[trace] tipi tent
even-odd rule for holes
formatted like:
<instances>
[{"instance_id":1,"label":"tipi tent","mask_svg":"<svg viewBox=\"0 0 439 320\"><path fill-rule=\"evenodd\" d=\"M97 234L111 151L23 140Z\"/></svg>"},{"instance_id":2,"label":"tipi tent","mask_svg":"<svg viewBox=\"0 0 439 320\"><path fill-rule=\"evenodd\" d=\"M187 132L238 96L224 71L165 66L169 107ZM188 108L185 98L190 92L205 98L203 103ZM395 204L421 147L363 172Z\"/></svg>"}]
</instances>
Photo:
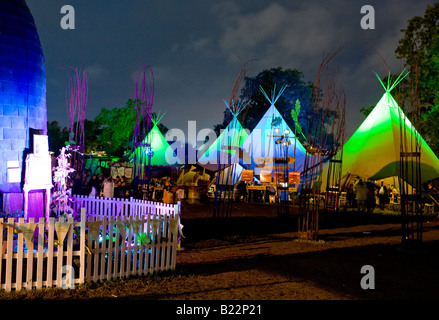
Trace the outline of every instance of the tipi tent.
<instances>
[{"instance_id":1,"label":"tipi tent","mask_svg":"<svg viewBox=\"0 0 439 320\"><path fill-rule=\"evenodd\" d=\"M248 137L248 131L244 129L236 117L242 109L245 108L245 105L240 105L238 101L237 106L230 108L228 104L225 102L231 112L233 117L227 126L220 134L217 139L213 142L199 159L198 164L207 169L213 171L221 170L226 167L239 163L240 153L241 155L240 148L243 143Z\"/></svg>"},{"instance_id":2,"label":"tipi tent","mask_svg":"<svg viewBox=\"0 0 439 320\"><path fill-rule=\"evenodd\" d=\"M275 170L288 168L289 171L295 171L299 172L303 170L306 151L302 144L295 137L293 132L275 106L275 103L283 92L283 89L278 93L277 97L274 97L274 90L270 100L261 87L261 90L271 105L249 136L242 145L244 156L242 162L243 167L253 170L255 175L260 175L260 170ZM291 159L288 164L279 165L274 163L273 158L284 158L288 157ZM289 142L291 145L285 145L285 142Z\"/></svg>"},{"instance_id":3,"label":"tipi tent","mask_svg":"<svg viewBox=\"0 0 439 320\"><path fill-rule=\"evenodd\" d=\"M180 163L180 161L158 128L158 124L163 115L160 118L156 117L151 119L154 125L145 138L141 146L137 147L134 151L131 156L131 161L136 161L145 165L149 165L148 152L151 152L152 156L151 157L150 165L159 166L170 166L175 165ZM148 145L150 146L150 151L148 146Z\"/></svg>"},{"instance_id":4,"label":"tipi tent","mask_svg":"<svg viewBox=\"0 0 439 320\"><path fill-rule=\"evenodd\" d=\"M360 177L364 179L379 180L400 175L400 147L402 142L409 146L413 143L415 137L419 137L420 151L421 183L422 183L439 177L439 160L424 140L418 133L410 121L404 114L402 110L392 96L390 92L397 85L396 81L391 87L382 85L386 91L380 100L372 111L343 147L342 172L342 177L346 177L350 175L354 177ZM322 190L326 190L326 177L328 165L323 169ZM401 132L403 132L403 136L405 140L401 141ZM411 180L405 182L412 184Z\"/></svg>"}]
</instances>

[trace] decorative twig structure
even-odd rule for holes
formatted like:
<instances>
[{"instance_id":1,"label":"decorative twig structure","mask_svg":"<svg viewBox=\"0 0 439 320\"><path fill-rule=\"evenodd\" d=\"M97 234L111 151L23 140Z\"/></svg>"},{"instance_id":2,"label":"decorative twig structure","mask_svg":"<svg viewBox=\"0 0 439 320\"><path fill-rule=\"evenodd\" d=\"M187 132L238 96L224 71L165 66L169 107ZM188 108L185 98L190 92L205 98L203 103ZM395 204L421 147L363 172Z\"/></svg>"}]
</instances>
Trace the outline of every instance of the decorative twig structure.
<instances>
[{"instance_id":1,"label":"decorative twig structure","mask_svg":"<svg viewBox=\"0 0 439 320\"><path fill-rule=\"evenodd\" d=\"M145 144L144 140L152 127L152 109L154 98L154 75L152 69L149 65L145 64L137 73L134 91L134 97L132 101L133 113L133 123L134 127L133 142L134 151L139 147L146 148L151 147ZM136 154L134 157L134 178L140 178L145 179L141 176L144 171L144 164L149 162L148 161L149 154ZM148 174L148 179L150 178Z\"/></svg>"},{"instance_id":2,"label":"decorative twig structure","mask_svg":"<svg viewBox=\"0 0 439 320\"><path fill-rule=\"evenodd\" d=\"M306 143L307 153L304 166L302 173L298 225L298 232L299 238L310 240L318 240L320 203L320 187L322 180L322 168L324 160L335 155L344 142L345 118L345 99L344 92L336 87L336 78L333 73L328 72L328 66L331 60L335 57L339 50L324 55L317 74L309 104L311 108L313 116L309 123L308 136ZM333 163L332 172L329 176L333 181L328 182L331 187L338 188L340 181L341 163L341 157L338 159L332 159ZM334 141L327 141L328 137L332 137ZM326 201L328 201L328 191L326 194ZM326 73L326 79L321 78Z\"/></svg>"},{"instance_id":3,"label":"decorative twig structure","mask_svg":"<svg viewBox=\"0 0 439 320\"><path fill-rule=\"evenodd\" d=\"M400 153L399 170L400 206L402 228L402 243L406 245L413 242L418 243L422 242L423 228L423 203L422 198L423 188L422 184L421 155L422 138L412 123L419 123L420 114L419 101L419 94L416 83L412 84L414 88L410 94L411 106L410 114L412 115L412 122L410 122L401 108L398 108L400 142L399 149ZM387 87L385 86L377 74L377 76L386 93L390 93L408 74L403 70L392 85L389 72Z\"/></svg>"},{"instance_id":4,"label":"decorative twig structure","mask_svg":"<svg viewBox=\"0 0 439 320\"><path fill-rule=\"evenodd\" d=\"M240 180L235 178L237 166L240 166L239 161L240 147L248 135L241 125L237 118L243 111L251 101L248 98L248 94L244 94L244 98L240 100L237 99L238 92L245 80L248 62L242 64L241 70L236 79L228 102L223 100L226 106L226 121L229 120L227 127L221 134L213 146L219 145L216 151L217 173L215 183L215 197L213 209L213 217L218 218L231 217L234 197L234 190L236 183ZM199 160L204 161L203 157Z\"/></svg>"},{"instance_id":5,"label":"decorative twig structure","mask_svg":"<svg viewBox=\"0 0 439 320\"><path fill-rule=\"evenodd\" d=\"M68 73L68 84L66 94L67 108L70 130L69 142L74 144L78 148L74 148L79 152L74 152L72 159L72 163L77 172L81 172L83 167L82 154L85 148L85 130L84 125L86 109L88 98L88 77L85 69L77 68L71 68L71 72Z\"/></svg>"},{"instance_id":6,"label":"decorative twig structure","mask_svg":"<svg viewBox=\"0 0 439 320\"><path fill-rule=\"evenodd\" d=\"M225 130L218 139L221 139L218 144L219 148L216 152L218 168L215 183L215 199L213 209L213 218L226 218L231 217L233 200L234 200L234 189L239 180L240 179L236 179L236 166L239 166L239 151L244 136L247 136L240 123L236 117L243 111L250 101L245 102L241 101L234 102L230 105L224 100L223 100L228 110L233 117Z\"/></svg>"}]
</instances>

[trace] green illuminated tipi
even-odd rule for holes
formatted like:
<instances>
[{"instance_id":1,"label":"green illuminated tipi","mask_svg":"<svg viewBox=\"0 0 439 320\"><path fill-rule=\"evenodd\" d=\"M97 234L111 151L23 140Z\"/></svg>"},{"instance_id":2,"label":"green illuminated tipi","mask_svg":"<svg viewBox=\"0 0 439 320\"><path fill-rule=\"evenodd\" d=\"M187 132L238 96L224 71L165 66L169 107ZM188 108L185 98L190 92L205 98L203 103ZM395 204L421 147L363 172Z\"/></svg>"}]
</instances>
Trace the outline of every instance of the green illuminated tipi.
<instances>
[{"instance_id":1,"label":"green illuminated tipi","mask_svg":"<svg viewBox=\"0 0 439 320\"><path fill-rule=\"evenodd\" d=\"M425 141L419 134L408 118L404 114L402 110L392 96L390 92L397 84L397 80L393 85L387 87L382 84L386 92L369 115L346 143L343 147L342 172L342 177L346 178L349 176L372 180L378 180L398 176L400 172L400 150L401 142L404 142L409 149L416 137L418 137L421 153L420 159L421 173L421 183L425 182L439 177L439 160ZM323 170L322 191L326 189L326 182L327 166ZM412 181L407 181L410 185ZM402 141L400 136L404 137Z\"/></svg>"},{"instance_id":2,"label":"green illuminated tipi","mask_svg":"<svg viewBox=\"0 0 439 320\"><path fill-rule=\"evenodd\" d=\"M169 144L165 139L163 135L160 131L158 127L159 122L163 116L163 114L161 117L157 116L151 119L154 125L147 135L143 141L143 144L135 149L131 156L132 161L135 161L140 164L146 165L150 164L154 166L168 166L177 164L180 162L172 149ZM151 154L152 154L150 163L149 163L148 154L151 150ZM149 144L150 148L146 146Z\"/></svg>"}]
</instances>

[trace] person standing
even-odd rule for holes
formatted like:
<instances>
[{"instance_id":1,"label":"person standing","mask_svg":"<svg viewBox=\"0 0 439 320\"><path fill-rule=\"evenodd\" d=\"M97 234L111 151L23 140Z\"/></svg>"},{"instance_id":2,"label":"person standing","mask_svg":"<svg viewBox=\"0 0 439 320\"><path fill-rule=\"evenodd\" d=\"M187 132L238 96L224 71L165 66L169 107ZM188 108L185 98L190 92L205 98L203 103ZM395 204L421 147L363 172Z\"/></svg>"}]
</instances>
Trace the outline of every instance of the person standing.
<instances>
[{"instance_id":1,"label":"person standing","mask_svg":"<svg viewBox=\"0 0 439 320\"><path fill-rule=\"evenodd\" d=\"M114 196L114 183L111 177L112 176L105 178L103 185L103 196L109 198L115 197Z\"/></svg>"},{"instance_id":2,"label":"person standing","mask_svg":"<svg viewBox=\"0 0 439 320\"><path fill-rule=\"evenodd\" d=\"M90 197L94 197L99 196L98 180L96 175L92 175L94 176L89 180L88 187L89 191L90 191L89 195Z\"/></svg>"},{"instance_id":3,"label":"person standing","mask_svg":"<svg viewBox=\"0 0 439 320\"><path fill-rule=\"evenodd\" d=\"M356 196L354 190L354 185L351 183L348 188L347 191L346 196L349 206L350 207L354 207L355 198Z\"/></svg>"},{"instance_id":4,"label":"person standing","mask_svg":"<svg viewBox=\"0 0 439 320\"><path fill-rule=\"evenodd\" d=\"M385 204L388 203L389 198L387 189L384 185L384 181L381 181L381 185L379 186L377 194L379 202L379 206L381 210L384 210Z\"/></svg>"},{"instance_id":5,"label":"person standing","mask_svg":"<svg viewBox=\"0 0 439 320\"><path fill-rule=\"evenodd\" d=\"M368 189L367 185L362 181L364 180L360 179L359 180L354 186L354 191L356 195L355 199L356 199L357 204L358 208L358 212L365 212L366 204Z\"/></svg>"}]
</instances>

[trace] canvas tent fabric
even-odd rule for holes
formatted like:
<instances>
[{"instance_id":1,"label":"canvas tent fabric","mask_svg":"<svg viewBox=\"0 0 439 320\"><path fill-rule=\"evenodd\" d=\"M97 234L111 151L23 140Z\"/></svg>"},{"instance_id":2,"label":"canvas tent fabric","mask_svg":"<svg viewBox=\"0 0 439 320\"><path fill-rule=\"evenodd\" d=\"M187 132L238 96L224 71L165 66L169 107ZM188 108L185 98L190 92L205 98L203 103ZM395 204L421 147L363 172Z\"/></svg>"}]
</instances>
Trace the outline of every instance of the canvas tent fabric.
<instances>
[{"instance_id":1,"label":"canvas tent fabric","mask_svg":"<svg viewBox=\"0 0 439 320\"><path fill-rule=\"evenodd\" d=\"M243 168L239 163L236 163L232 165L227 167L220 171L220 174L218 182L219 185L234 185L240 181ZM216 173L216 178L218 175L218 173Z\"/></svg>"},{"instance_id":2,"label":"canvas tent fabric","mask_svg":"<svg viewBox=\"0 0 439 320\"><path fill-rule=\"evenodd\" d=\"M379 180L399 175L401 134L400 124L405 122L405 126L403 126L405 141L409 147L415 136L418 137L421 145L421 181L422 183L439 177L439 160L425 141L418 133L412 124L398 105L388 90L386 91L378 103L369 115L342 148L343 155L342 162L342 177L349 175L359 177L370 180ZM326 190L326 179L328 164L323 168L322 191ZM411 163L407 163L407 167L411 167ZM411 184L411 181L405 181Z\"/></svg>"},{"instance_id":3,"label":"canvas tent fabric","mask_svg":"<svg viewBox=\"0 0 439 320\"><path fill-rule=\"evenodd\" d=\"M181 170L181 172L177 180L177 185L197 186L198 180L210 180L210 175L199 169L195 166L192 165L189 170L185 169Z\"/></svg>"},{"instance_id":4,"label":"canvas tent fabric","mask_svg":"<svg viewBox=\"0 0 439 320\"><path fill-rule=\"evenodd\" d=\"M151 144L151 149L154 153L151 159L151 165L158 166L170 166L175 165L180 163L180 161L158 128L157 124L154 124L153 128L152 128L143 141L144 144ZM148 166L148 161L147 150L146 146L138 146L134 151L131 156L132 161L134 158L139 163L143 163Z\"/></svg>"},{"instance_id":5,"label":"canvas tent fabric","mask_svg":"<svg viewBox=\"0 0 439 320\"><path fill-rule=\"evenodd\" d=\"M273 103L271 105L249 136L242 145L243 152L244 156L241 163L243 167L253 170L255 175L259 175L261 170L276 170L271 158L276 157L284 157L289 156L295 158L295 165L291 163L287 165L290 172L294 170L300 173L303 169L306 153L305 149L298 139L296 139L293 132L277 109ZM293 144L287 147L275 143L279 138L278 136L282 134L285 130L290 130L288 135L291 139ZM279 128L279 133L275 133L275 128ZM259 167L265 163L265 168Z\"/></svg>"},{"instance_id":6,"label":"canvas tent fabric","mask_svg":"<svg viewBox=\"0 0 439 320\"><path fill-rule=\"evenodd\" d=\"M240 147L248 137L248 131L243 128L235 116L225 129L220 134L216 140L212 143L198 160L199 165L211 171L217 171L234 164L238 163L241 155Z\"/></svg>"},{"instance_id":7,"label":"canvas tent fabric","mask_svg":"<svg viewBox=\"0 0 439 320\"><path fill-rule=\"evenodd\" d=\"M198 173L194 170L191 170L185 173L184 170L182 170L177 180L177 185L195 185L195 177L197 174Z\"/></svg>"}]
</instances>

